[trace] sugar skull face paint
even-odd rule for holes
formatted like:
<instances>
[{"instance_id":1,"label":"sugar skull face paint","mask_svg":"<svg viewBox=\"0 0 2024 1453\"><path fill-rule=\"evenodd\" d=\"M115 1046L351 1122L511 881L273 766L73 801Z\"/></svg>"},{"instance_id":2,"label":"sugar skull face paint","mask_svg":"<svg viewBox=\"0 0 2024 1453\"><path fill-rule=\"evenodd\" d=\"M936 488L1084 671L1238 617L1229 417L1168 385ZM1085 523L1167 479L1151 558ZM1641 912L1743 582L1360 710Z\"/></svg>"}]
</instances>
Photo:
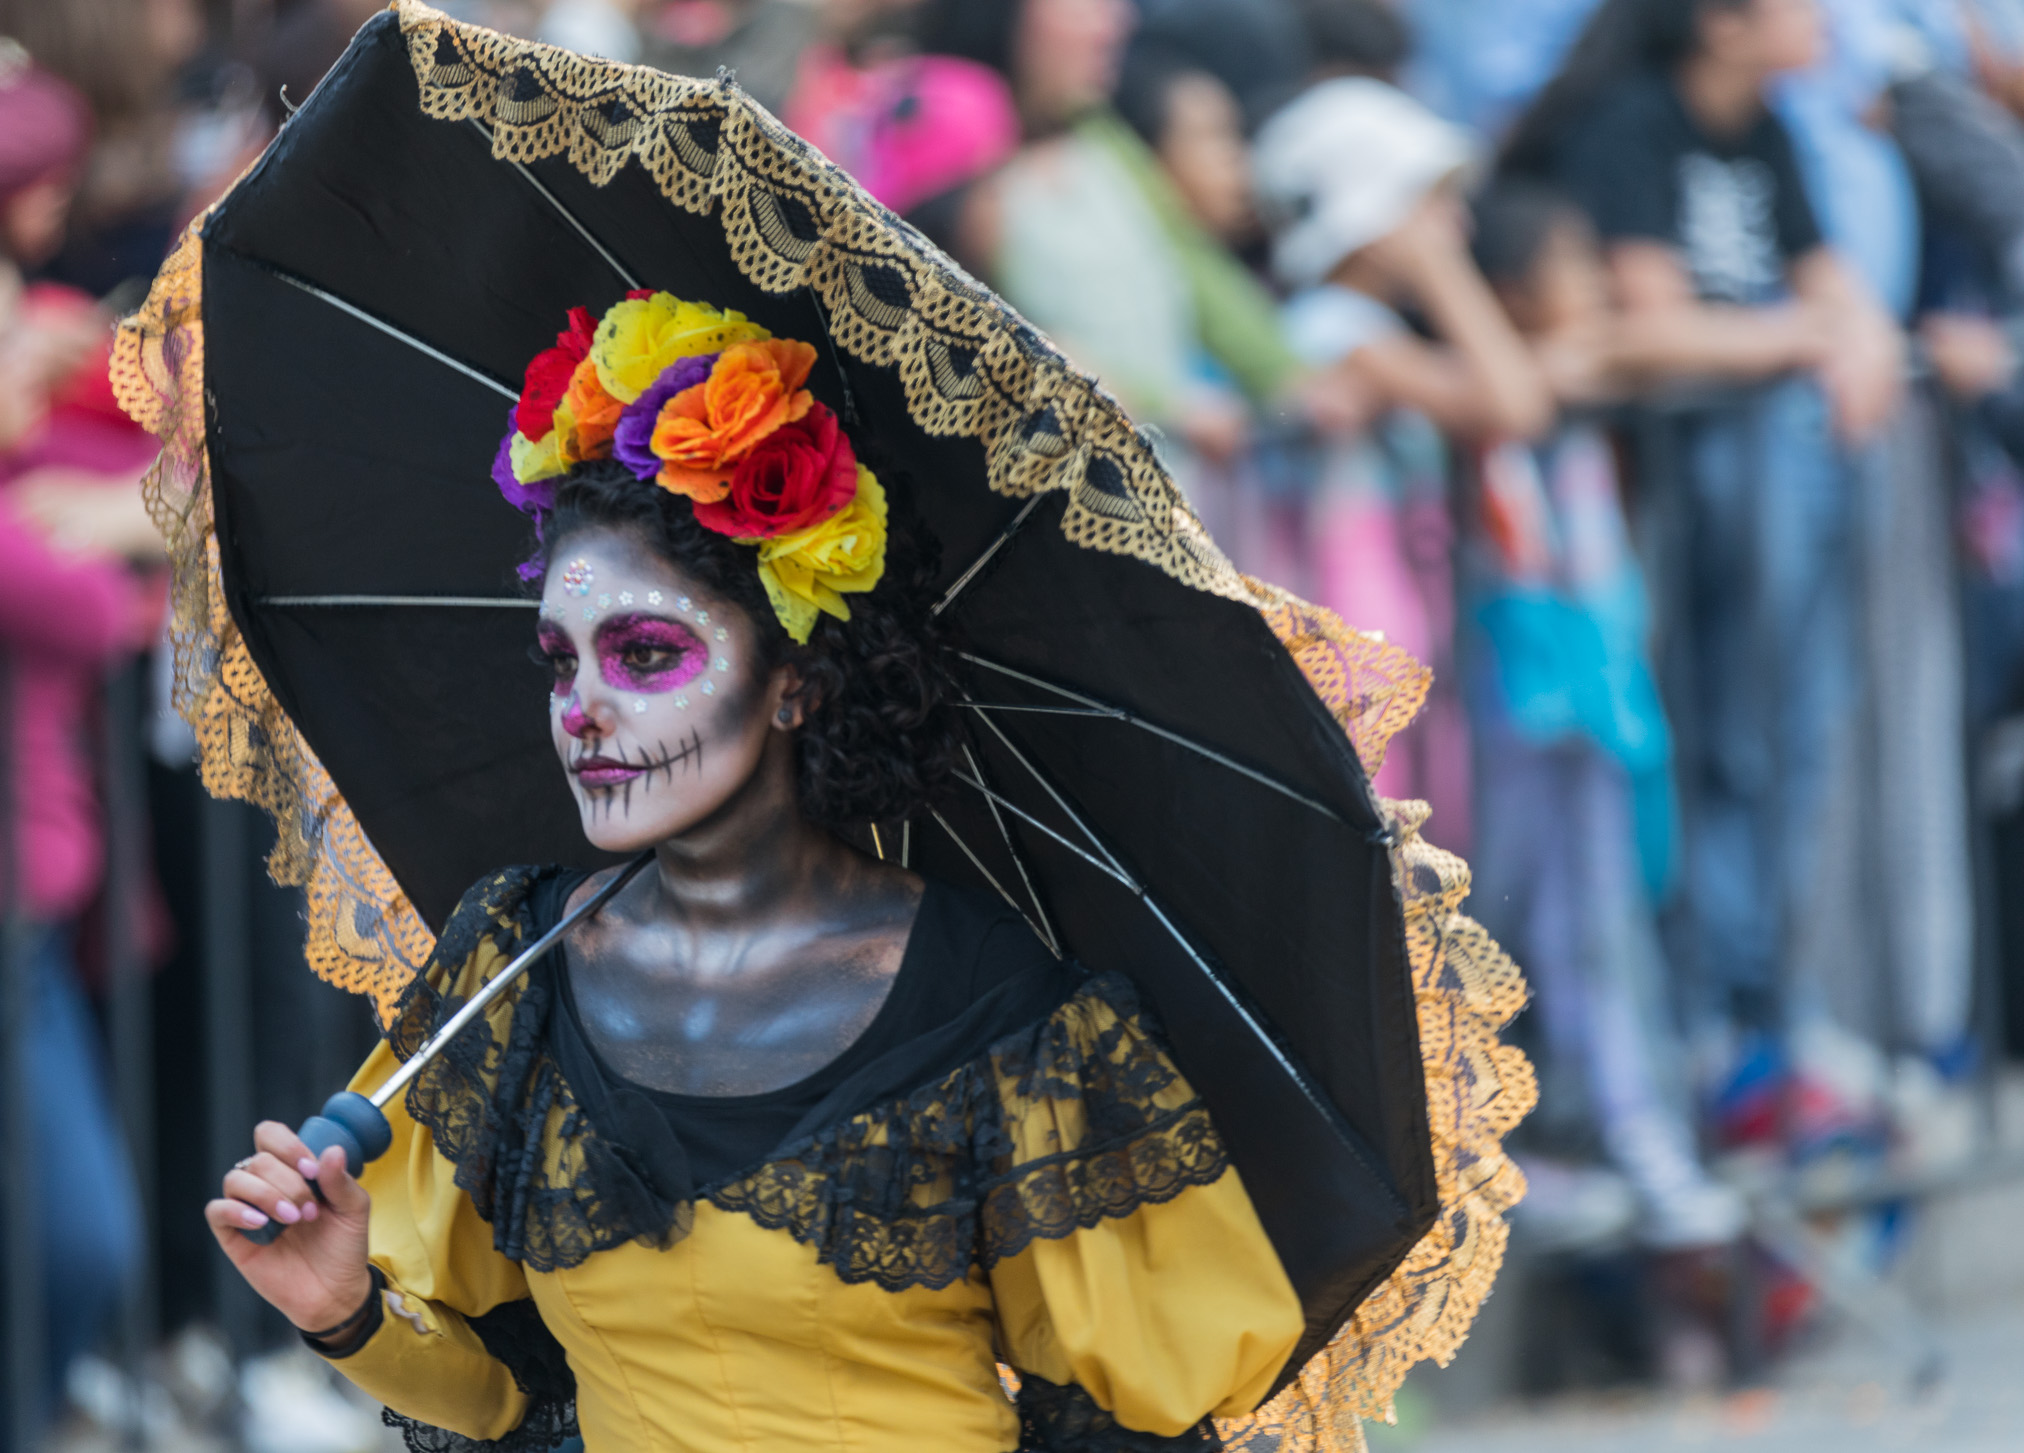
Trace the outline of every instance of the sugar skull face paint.
<instances>
[{"instance_id":1,"label":"sugar skull face paint","mask_svg":"<svg viewBox=\"0 0 2024 1453\"><path fill-rule=\"evenodd\" d=\"M754 626L741 610L705 592L697 583L629 537L605 530L586 530L568 540L567 568L551 571L537 629L539 653L553 671L550 707L551 735L579 806L584 831L594 845L612 852L630 852L680 834L723 805L756 770L772 723L771 675L763 666ZM587 602L565 608L594 582L607 611Z\"/></svg>"}]
</instances>

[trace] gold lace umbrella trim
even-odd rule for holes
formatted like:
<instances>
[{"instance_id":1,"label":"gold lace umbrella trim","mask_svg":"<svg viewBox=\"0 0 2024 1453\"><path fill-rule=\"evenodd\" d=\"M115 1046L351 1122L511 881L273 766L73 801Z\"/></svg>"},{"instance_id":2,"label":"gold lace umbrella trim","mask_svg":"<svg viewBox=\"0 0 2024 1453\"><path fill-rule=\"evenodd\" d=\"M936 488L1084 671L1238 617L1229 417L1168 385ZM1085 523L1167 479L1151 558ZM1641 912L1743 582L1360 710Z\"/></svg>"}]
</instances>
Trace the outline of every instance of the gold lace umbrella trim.
<instances>
[{"instance_id":1,"label":"gold lace umbrella trim","mask_svg":"<svg viewBox=\"0 0 2024 1453\"><path fill-rule=\"evenodd\" d=\"M998 299L894 218L735 87L592 60L458 23L412 0L396 2L428 116L486 123L498 158L522 162L562 155L600 186L636 160L675 206L719 216L739 268L770 292L811 287L825 305L836 344L866 362L898 370L914 422L932 434L976 436L986 447L990 488L1012 498L1066 491L1062 529L1077 545L1138 558L1190 586L1256 607L1375 774L1390 740L1423 705L1430 674L1404 652L1283 591L1239 574L1210 539L1120 407ZM372 998L385 1021L434 940L258 671L224 604L205 439L200 239L194 225L158 276L146 306L121 326L111 374L122 407L165 444L142 489L172 556L175 705L196 731L206 789L265 808L280 830L268 867L275 880L309 892L308 964L324 980ZM1526 999L1517 967L1459 908L1469 889L1466 865L1422 839L1425 805L1385 802L1417 1003L1441 1215L1432 1229L1290 1386L1252 1416L1218 1424L1227 1447L1247 1453L1348 1453L1362 1448L1361 1419L1389 1417L1392 1397L1415 1362L1451 1358L1494 1280L1508 1236L1502 1215L1523 1195L1523 1179L1500 1145L1537 1095L1530 1065L1497 1035Z\"/></svg>"}]
</instances>

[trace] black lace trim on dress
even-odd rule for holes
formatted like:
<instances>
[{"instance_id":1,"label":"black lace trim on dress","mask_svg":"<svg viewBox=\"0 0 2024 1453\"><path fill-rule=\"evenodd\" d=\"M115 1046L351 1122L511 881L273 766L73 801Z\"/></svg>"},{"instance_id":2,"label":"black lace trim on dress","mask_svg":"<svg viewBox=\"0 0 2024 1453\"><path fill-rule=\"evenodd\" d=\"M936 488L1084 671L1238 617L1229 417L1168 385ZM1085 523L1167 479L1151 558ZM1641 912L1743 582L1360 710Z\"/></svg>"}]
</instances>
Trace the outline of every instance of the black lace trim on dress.
<instances>
[{"instance_id":1,"label":"black lace trim on dress","mask_svg":"<svg viewBox=\"0 0 2024 1453\"><path fill-rule=\"evenodd\" d=\"M1107 973L1090 979L1051 1015L998 1041L986 1054L932 1083L828 1126L729 1183L702 1190L701 1198L817 1248L820 1260L846 1282L941 1289L1042 1239L1058 1239L1220 1179L1230 1162L1204 1106L1172 1069L1160 1035L1127 979ZM553 985L538 972L493 1007L490 1034L469 1031L418 1077L408 1096L409 1113L428 1128L505 1255L537 1271L563 1270L630 1239L664 1247L688 1232L693 1209L655 1190L648 1168L593 1128L546 1046ZM404 1059L464 1002L463 969L488 937L503 954L533 936L527 896L543 870L522 868L496 874L469 892L442 935L435 957L401 1003L388 1040ZM1022 1129L1057 1121L1076 1130L1035 1156Z\"/></svg>"},{"instance_id":2,"label":"black lace trim on dress","mask_svg":"<svg viewBox=\"0 0 2024 1453\"><path fill-rule=\"evenodd\" d=\"M553 1008L551 983L537 972L506 993L491 1012L492 1035L474 1028L459 1036L418 1077L406 1096L409 1115L432 1132L437 1149L456 1166L455 1181L492 1228L496 1250L534 1270L548 1272L580 1265L590 1254L635 1240L663 1247L687 1232L691 1209L659 1194L625 1147L597 1136L547 1048L546 1022ZM461 971L485 941L507 956L533 937L527 895L545 869L507 868L470 889L449 922L429 963L404 996L387 1035L397 1056L407 1059L467 1000ZM556 1165L548 1164L546 1147L558 1141L563 1151Z\"/></svg>"},{"instance_id":3,"label":"black lace trim on dress","mask_svg":"<svg viewBox=\"0 0 2024 1453\"><path fill-rule=\"evenodd\" d=\"M1211 1422L1206 1419L1176 1438L1134 1431L1121 1425L1080 1386L1055 1384L1023 1372L1016 1401L1020 1424L1019 1453L1215 1453L1224 1447Z\"/></svg>"},{"instance_id":4,"label":"black lace trim on dress","mask_svg":"<svg viewBox=\"0 0 2024 1453\"><path fill-rule=\"evenodd\" d=\"M990 1266L1039 1240L1058 1239L1217 1180L1228 1167L1227 1155L1199 1098L1174 1094L1179 1082L1128 981L1115 974L1095 977L1056 1014L995 1046L987 1055L905 1098L846 1119L785 1150L752 1174L705 1194L710 1202L811 1245L844 1282L872 1282L892 1292L908 1287L945 1288L964 1277L973 1265ZM1085 1126L1077 1144L1024 1161L1015 1155L1016 1120L1047 1101L1076 1102ZM1116 1015L1105 1028L1093 1028L1099 1002Z\"/></svg>"},{"instance_id":5,"label":"black lace trim on dress","mask_svg":"<svg viewBox=\"0 0 2024 1453\"><path fill-rule=\"evenodd\" d=\"M508 1369L520 1390L530 1398L529 1409L517 1429L497 1440L474 1439L403 1416L390 1409L383 1410L383 1422L400 1430L411 1453L541 1453L579 1435L576 1414L576 1383L562 1347L542 1319L531 1298L506 1303L485 1314L465 1319L488 1353Z\"/></svg>"}]
</instances>

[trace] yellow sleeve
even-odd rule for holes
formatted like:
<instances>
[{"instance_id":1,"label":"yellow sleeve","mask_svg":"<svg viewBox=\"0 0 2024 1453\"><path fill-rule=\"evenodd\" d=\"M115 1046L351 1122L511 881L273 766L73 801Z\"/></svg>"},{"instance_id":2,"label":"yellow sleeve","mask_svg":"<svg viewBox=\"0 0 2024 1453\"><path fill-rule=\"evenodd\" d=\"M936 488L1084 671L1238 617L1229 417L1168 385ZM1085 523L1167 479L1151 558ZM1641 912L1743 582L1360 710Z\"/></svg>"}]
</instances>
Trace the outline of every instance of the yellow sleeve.
<instances>
[{"instance_id":1,"label":"yellow sleeve","mask_svg":"<svg viewBox=\"0 0 2024 1453\"><path fill-rule=\"evenodd\" d=\"M361 1348L332 1362L353 1383L403 1416L479 1440L498 1439L521 1425L529 1402L506 1367L489 1354L466 1320L530 1295L521 1266L494 1250L492 1231L454 1181L454 1167L436 1151L430 1131L416 1124L399 1101L385 1108L394 1135L389 1152L368 1166L360 1180L372 1197L368 1258L387 1280L382 1325ZM398 1061L383 1042L356 1075L350 1088L367 1094L392 1074Z\"/></svg>"},{"instance_id":2,"label":"yellow sleeve","mask_svg":"<svg viewBox=\"0 0 2024 1453\"><path fill-rule=\"evenodd\" d=\"M1234 1167L1214 1182L1056 1240L1040 1240L995 1266L990 1274L1008 1362L1057 1384L1077 1384L1128 1429L1168 1437L1179 1436L1208 1416L1242 1416L1262 1401L1305 1329L1300 1302L1256 1216Z\"/></svg>"}]
</instances>

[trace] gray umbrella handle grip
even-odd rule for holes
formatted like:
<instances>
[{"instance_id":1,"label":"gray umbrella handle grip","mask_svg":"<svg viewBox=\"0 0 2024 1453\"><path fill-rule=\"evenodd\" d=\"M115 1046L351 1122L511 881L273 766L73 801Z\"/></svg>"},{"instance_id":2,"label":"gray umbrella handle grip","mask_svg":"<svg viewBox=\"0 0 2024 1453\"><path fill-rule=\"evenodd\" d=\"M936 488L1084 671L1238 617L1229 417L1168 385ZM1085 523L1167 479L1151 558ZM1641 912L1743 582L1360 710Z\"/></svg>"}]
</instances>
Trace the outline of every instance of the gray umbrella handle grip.
<instances>
[{"instance_id":1,"label":"gray umbrella handle grip","mask_svg":"<svg viewBox=\"0 0 2024 1453\"><path fill-rule=\"evenodd\" d=\"M320 1158L325 1151L335 1145L345 1151L348 1173L356 1178L367 1163L385 1153L391 1142L391 1128L383 1113L368 1098L349 1091L333 1095L322 1108L322 1113L305 1121L297 1133L312 1156ZM256 1229L241 1228L240 1234L256 1244L272 1244L288 1227L271 1216L266 1224ZM324 1200L320 1186L312 1180L311 1185L319 1200Z\"/></svg>"}]
</instances>

